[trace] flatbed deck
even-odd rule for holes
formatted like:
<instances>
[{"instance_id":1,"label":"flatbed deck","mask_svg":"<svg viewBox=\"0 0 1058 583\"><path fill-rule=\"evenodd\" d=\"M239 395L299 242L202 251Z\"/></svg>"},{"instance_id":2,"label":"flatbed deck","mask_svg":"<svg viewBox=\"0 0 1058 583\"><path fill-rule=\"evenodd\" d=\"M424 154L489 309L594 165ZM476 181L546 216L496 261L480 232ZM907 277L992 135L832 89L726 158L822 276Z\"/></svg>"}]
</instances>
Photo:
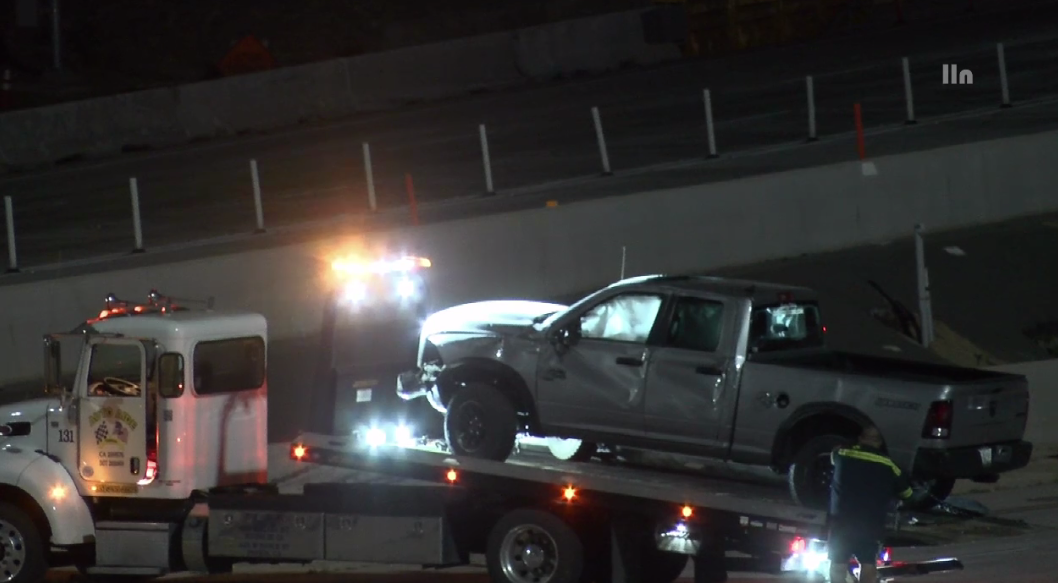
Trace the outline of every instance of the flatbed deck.
<instances>
[{"instance_id":1,"label":"flatbed deck","mask_svg":"<svg viewBox=\"0 0 1058 583\"><path fill-rule=\"evenodd\" d=\"M395 477L415 479L428 483L444 484L449 468L459 471L461 483L491 479L502 482L553 485L559 492L570 486L578 491L602 493L632 499L738 514L743 525L790 533L820 532L826 521L826 512L796 506L781 490L764 484L715 478L666 470L605 464L600 462L576 463L516 456L504 462L474 459L456 459L446 452L427 446L367 446L353 437L302 434L294 443L305 448L304 461L355 470L380 473Z\"/></svg>"}]
</instances>

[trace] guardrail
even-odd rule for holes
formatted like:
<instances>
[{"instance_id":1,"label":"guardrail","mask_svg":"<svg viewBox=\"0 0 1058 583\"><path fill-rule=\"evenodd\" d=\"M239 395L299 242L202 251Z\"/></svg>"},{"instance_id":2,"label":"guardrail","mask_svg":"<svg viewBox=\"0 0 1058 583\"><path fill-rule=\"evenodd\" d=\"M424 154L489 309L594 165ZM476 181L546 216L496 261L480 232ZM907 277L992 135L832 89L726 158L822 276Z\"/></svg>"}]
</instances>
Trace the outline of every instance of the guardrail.
<instances>
[{"instance_id":1,"label":"guardrail","mask_svg":"<svg viewBox=\"0 0 1058 583\"><path fill-rule=\"evenodd\" d=\"M263 203L263 188L257 159L249 159L247 180L252 186L252 205L247 205L245 212L254 227L247 232L259 235L268 233ZM131 214L130 253L143 253L147 251L144 228L141 212L141 190L136 176L129 176L129 206L124 212ZM18 248L18 200L12 196L4 196L5 223L8 258L7 273L17 273L27 268L20 262ZM604 112L598 107L592 107L589 112L593 123L598 151L599 176L614 175L604 125ZM702 98L707 146L702 158L718 158L724 145L717 142L711 88L702 88ZM821 139L817 124L816 100L817 80L808 75L804 81L804 97L806 101L805 142L813 142ZM483 123L477 127L480 146L481 168L485 181L485 192L489 195L496 195L488 129ZM1006 58L1003 43L995 45L999 83L994 89L998 106L1004 108L1012 107L1011 94L1008 84ZM371 144L366 142L362 144L364 174L366 179L367 207L369 214L380 210L375 188ZM909 59L904 57L901 61L906 112L904 123L911 125L917 122ZM848 103L849 113L856 131L858 156L862 159L867 158L860 103ZM418 224L418 208L412 176L409 172L405 177L406 202L403 206L409 210L409 223ZM949 70L946 64L943 73L945 82L957 83L965 78L969 71Z\"/></svg>"}]
</instances>

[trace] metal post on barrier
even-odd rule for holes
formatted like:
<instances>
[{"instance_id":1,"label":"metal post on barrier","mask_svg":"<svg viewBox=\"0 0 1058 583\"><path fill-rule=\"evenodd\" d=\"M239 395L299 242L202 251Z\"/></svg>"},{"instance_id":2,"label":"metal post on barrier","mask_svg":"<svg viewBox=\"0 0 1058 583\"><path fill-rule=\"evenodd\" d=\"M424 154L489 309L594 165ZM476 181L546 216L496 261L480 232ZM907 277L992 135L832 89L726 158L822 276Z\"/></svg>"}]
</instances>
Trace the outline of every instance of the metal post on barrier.
<instances>
[{"instance_id":1,"label":"metal post on barrier","mask_svg":"<svg viewBox=\"0 0 1058 583\"><path fill-rule=\"evenodd\" d=\"M417 201L414 186L413 179L410 173L406 173L405 178L405 184L408 197L410 214L413 225L417 226L420 224L417 206Z\"/></svg>"},{"instance_id":2,"label":"metal post on barrier","mask_svg":"<svg viewBox=\"0 0 1058 583\"><path fill-rule=\"evenodd\" d=\"M711 94L709 89L703 89L704 111L705 115L708 149L708 158L714 158L718 157L717 150L711 100Z\"/></svg>"},{"instance_id":3,"label":"metal post on barrier","mask_svg":"<svg viewBox=\"0 0 1058 583\"><path fill-rule=\"evenodd\" d=\"M19 272L17 256L16 241L13 210L13 201L11 196L5 196L4 201L6 228L8 255L8 267L7 272L12 273Z\"/></svg>"},{"instance_id":4,"label":"metal post on barrier","mask_svg":"<svg viewBox=\"0 0 1058 583\"><path fill-rule=\"evenodd\" d=\"M479 124L479 133L486 186L486 193L490 195L495 194L494 188L487 133L485 124Z\"/></svg>"},{"instance_id":5,"label":"metal post on barrier","mask_svg":"<svg viewBox=\"0 0 1058 583\"><path fill-rule=\"evenodd\" d=\"M854 103L854 118L858 155L861 161L865 159L865 141L862 117L862 109L860 103Z\"/></svg>"},{"instance_id":6,"label":"metal post on barrier","mask_svg":"<svg viewBox=\"0 0 1058 583\"><path fill-rule=\"evenodd\" d=\"M1005 52L1003 43L997 43L997 52L1002 101L1001 102L1001 108L1010 108L1012 105L1010 99L1005 56Z\"/></svg>"},{"instance_id":7,"label":"metal post on barrier","mask_svg":"<svg viewBox=\"0 0 1058 583\"><path fill-rule=\"evenodd\" d=\"M816 114L814 94L814 84L812 76L806 76L806 87L808 114L808 136L807 141L812 142L818 141L816 121Z\"/></svg>"},{"instance_id":8,"label":"metal post on barrier","mask_svg":"<svg viewBox=\"0 0 1058 583\"><path fill-rule=\"evenodd\" d=\"M599 111L597 107L592 107L591 110L603 169L603 175L608 176L612 175L612 172L608 155L608 151L603 128Z\"/></svg>"},{"instance_id":9,"label":"metal post on barrier","mask_svg":"<svg viewBox=\"0 0 1058 583\"><path fill-rule=\"evenodd\" d=\"M362 144L364 165L368 194L369 209L373 212L377 210L377 203L371 158L370 148L369 143L365 142Z\"/></svg>"},{"instance_id":10,"label":"metal post on barrier","mask_svg":"<svg viewBox=\"0 0 1058 583\"><path fill-rule=\"evenodd\" d=\"M145 251L143 241L138 184L137 178L133 177L129 179L134 235L135 245L132 253L141 253Z\"/></svg>"},{"instance_id":11,"label":"metal post on barrier","mask_svg":"<svg viewBox=\"0 0 1058 583\"><path fill-rule=\"evenodd\" d=\"M262 198L259 175L257 163L255 159L250 159L250 166L253 190L253 194L255 210L256 226L255 233L265 233L264 223Z\"/></svg>"},{"instance_id":12,"label":"metal post on barrier","mask_svg":"<svg viewBox=\"0 0 1058 583\"><path fill-rule=\"evenodd\" d=\"M916 123L913 101L913 95L910 71L909 60L906 56L902 60L903 74L907 115L906 124L912 125Z\"/></svg>"},{"instance_id":13,"label":"metal post on barrier","mask_svg":"<svg viewBox=\"0 0 1058 583\"><path fill-rule=\"evenodd\" d=\"M933 318L931 304L931 300L928 271L925 261L924 242L923 238L924 228L923 224L916 224L914 230L917 282L919 304L921 344L928 349L934 339Z\"/></svg>"}]
</instances>

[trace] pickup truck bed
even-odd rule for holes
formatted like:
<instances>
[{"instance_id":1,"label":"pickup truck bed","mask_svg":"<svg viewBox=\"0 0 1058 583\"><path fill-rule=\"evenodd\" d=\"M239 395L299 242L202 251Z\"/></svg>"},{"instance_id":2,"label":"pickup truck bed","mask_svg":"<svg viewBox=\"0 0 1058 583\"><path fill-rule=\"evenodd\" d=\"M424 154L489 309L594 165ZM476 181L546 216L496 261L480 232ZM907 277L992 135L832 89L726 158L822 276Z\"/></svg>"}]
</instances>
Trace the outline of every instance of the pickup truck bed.
<instances>
[{"instance_id":1,"label":"pickup truck bed","mask_svg":"<svg viewBox=\"0 0 1058 583\"><path fill-rule=\"evenodd\" d=\"M1019 376L980 369L959 367L915 361L888 358L845 352L844 351L814 350L766 352L752 356L753 362L850 374L859 374L917 383L938 384L961 384L1016 382Z\"/></svg>"}]
</instances>

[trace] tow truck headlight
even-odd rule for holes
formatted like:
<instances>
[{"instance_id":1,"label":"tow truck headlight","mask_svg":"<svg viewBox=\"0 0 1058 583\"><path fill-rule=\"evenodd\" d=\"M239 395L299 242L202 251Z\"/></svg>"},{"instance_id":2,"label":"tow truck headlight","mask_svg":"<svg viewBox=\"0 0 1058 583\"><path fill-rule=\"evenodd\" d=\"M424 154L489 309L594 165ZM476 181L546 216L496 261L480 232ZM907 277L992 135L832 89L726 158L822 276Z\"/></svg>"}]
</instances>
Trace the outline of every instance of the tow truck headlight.
<instances>
[{"instance_id":1,"label":"tow truck headlight","mask_svg":"<svg viewBox=\"0 0 1058 583\"><path fill-rule=\"evenodd\" d=\"M372 428L368 429L365 435L365 440L368 445L374 447L380 446L386 444L386 435L384 430L373 426Z\"/></svg>"},{"instance_id":2,"label":"tow truck headlight","mask_svg":"<svg viewBox=\"0 0 1058 583\"><path fill-rule=\"evenodd\" d=\"M394 434L395 440L398 445L406 445L414 441L412 429L406 425L402 425L397 427Z\"/></svg>"},{"instance_id":3,"label":"tow truck headlight","mask_svg":"<svg viewBox=\"0 0 1058 583\"><path fill-rule=\"evenodd\" d=\"M417 291L414 282L410 279L405 277L400 279L397 284L397 294L400 299L406 300L411 299L415 296Z\"/></svg>"},{"instance_id":4,"label":"tow truck headlight","mask_svg":"<svg viewBox=\"0 0 1058 583\"><path fill-rule=\"evenodd\" d=\"M356 281L346 283L343 290L342 297L343 301L349 305L358 305L364 302L367 298L367 287L363 282Z\"/></svg>"}]
</instances>

